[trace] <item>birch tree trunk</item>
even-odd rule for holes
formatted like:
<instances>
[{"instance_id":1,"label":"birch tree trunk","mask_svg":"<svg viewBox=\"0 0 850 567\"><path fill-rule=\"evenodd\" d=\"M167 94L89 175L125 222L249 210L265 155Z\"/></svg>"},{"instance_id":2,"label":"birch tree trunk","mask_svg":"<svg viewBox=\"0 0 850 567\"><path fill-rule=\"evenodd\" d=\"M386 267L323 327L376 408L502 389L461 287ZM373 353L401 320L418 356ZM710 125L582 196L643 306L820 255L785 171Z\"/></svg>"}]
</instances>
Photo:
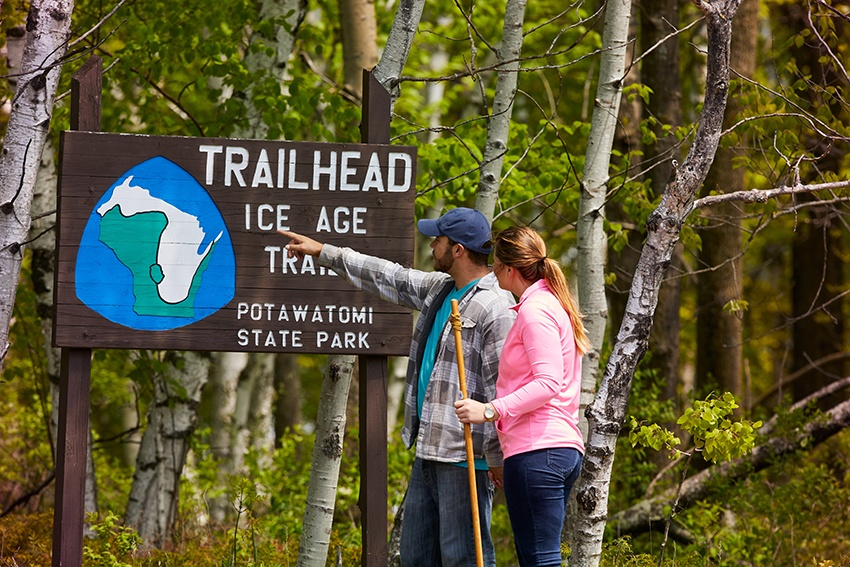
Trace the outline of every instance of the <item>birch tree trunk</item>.
<instances>
[{"instance_id":1,"label":"birch tree trunk","mask_svg":"<svg viewBox=\"0 0 850 567\"><path fill-rule=\"evenodd\" d=\"M606 7L600 71L581 185L581 195L577 225L578 249L577 268L579 301L591 347L582 362L582 382L580 402L580 426L585 437L587 436L587 424L584 411L593 399L599 372L600 354L604 340L608 314L604 280L607 250L607 240L604 231L606 193L609 176L610 156L615 133L625 71L631 0L611 0Z\"/></svg>"},{"instance_id":2,"label":"birch tree trunk","mask_svg":"<svg viewBox=\"0 0 850 567\"><path fill-rule=\"evenodd\" d=\"M520 64L520 57L523 40L523 27L526 5L526 0L507 0L501 47L497 51L498 64L497 69L497 80L493 103L492 112L488 118L488 133L484 149L475 207L491 222L498 197L504 158L508 150L509 130L517 88Z\"/></svg>"},{"instance_id":3,"label":"birch tree trunk","mask_svg":"<svg viewBox=\"0 0 850 567\"><path fill-rule=\"evenodd\" d=\"M392 107L400 92L399 83L415 35L424 9L425 0L400 0L391 30L379 62L373 73L375 77L387 90L390 94Z\"/></svg>"},{"instance_id":4,"label":"birch tree trunk","mask_svg":"<svg viewBox=\"0 0 850 567\"><path fill-rule=\"evenodd\" d=\"M740 0L718 0L710 3L696 0L695 4L703 11L707 23L708 39L706 90L700 122L693 144L683 164L672 173L659 205L647 220L647 236L633 281L623 321L606 368L598 393L587 410L589 432L584 465L575 489L577 503L576 526L577 534L570 559L570 566L593 567L598 566L608 509L608 496L616 441L624 420L632 380L636 367L646 351L661 283L679 238L682 225L692 209L694 196L705 178L713 160L719 141L728 91L729 53L732 21Z\"/></svg>"},{"instance_id":5,"label":"birch tree trunk","mask_svg":"<svg viewBox=\"0 0 850 567\"><path fill-rule=\"evenodd\" d=\"M211 367L209 375L209 394L211 402L210 407L209 423L211 431L210 438L210 450L219 465L218 475L220 486L226 486L226 475L232 472L230 465L232 461L234 429L233 418L237 403L237 387L240 375L246 366L250 355L246 353L216 352L211 354ZM230 503L228 494L209 498L208 508L211 520L218 523L224 522L228 515L233 509Z\"/></svg>"},{"instance_id":6,"label":"birch tree trunk","mask_svg":"<svg viewBox=\"0 0 850 567\"><path fill-rule=\"evenodd\" d=\"M237 390L237 403L234 415L235 434L232 465L234 474L245 472L245 457L249 451L254 450L258 456L260 467L264 464L270 465L270 459L274 446L273 406L275 354L269 353L252 353L245 368L242 372Z\"/></svg>"},{"instance_id":7,"label":"birch tree trunk","mask_svg":"<svg viewBox=\"0 0 850 567\"><path fill-rule=\"evenodd\" d=\"M171 363L167 375L153 374L154 399L149 411L148 422L141 443L125 518L125 525L136 530L142 539L144 548L161 548L169 539L177 508L179 484L191 438L197 425L197 409L203 389L208 379L210 362L209 355L197 352L184 352L182 370L177 370L175 354L169 353L166 360Z\"/></svg>"},{"instance_id":8,"label":"birch tree trunk","mask_svg":"<svg viewBox=\"0 0 850 567\"><path fill-rule=\"evenodd\" d=\"M349 355L333 355L328 358L319 404L313 458L297 566L324 566L328 555L345 428L347 406L356 357ZM365 0L340 0L340 13L342 20L346 66L346 82L353 81L362 86L363 70L372 68L377 57L377 26L373 4ZM359 28L358 32L354 33L353 28Z\"/></svg>"},{"instance_id":9,"label":"birch tree trunk","mask_svg":"<svg viewBox=\"0 0 850 567\"><path fill-rule=\"evenodd\" d=\"M337 355L330 357L323 381L319 404L311 473L297 564L298 567L324 567L327 560L342 451L342 446L346 420L346 401L356 357L351 355Z\"/></svg>"},{"instance_id":10,"label":"birch tree trunk","mask_svg":"<svg viewBox=\"0 0 850 567\"><path fill-rule=\"evenodd\" d=\"M70 32L74 0L32 0L26 26L27 32L17 89L13 100L0 157L0 372L9 346L9 333L23 254L31 222L31 207L36 176L47 137L59 78Z\"/></svg>"}]
</instances>

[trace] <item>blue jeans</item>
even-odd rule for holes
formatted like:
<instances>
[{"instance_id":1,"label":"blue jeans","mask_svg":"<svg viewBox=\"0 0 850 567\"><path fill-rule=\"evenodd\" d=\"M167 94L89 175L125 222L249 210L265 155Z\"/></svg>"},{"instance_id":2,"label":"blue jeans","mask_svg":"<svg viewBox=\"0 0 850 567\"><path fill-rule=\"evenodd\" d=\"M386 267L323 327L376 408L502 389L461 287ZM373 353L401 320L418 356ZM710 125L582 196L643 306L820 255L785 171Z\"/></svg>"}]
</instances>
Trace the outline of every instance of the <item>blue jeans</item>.
<instances>
[{"instance_id":1,"label":"blue jeans","mask_svg":"<svg viewBox=\"0 0 850 567\"><path fill-rule=\"evenodd\" d=\"M405 501L400 548L401 562L404 567L476 567L476 558L468 470L460 466L415 458ZM490 533L490 520L494 487L488 478L487 471L476 471L476 484L484 565L488 567L495 567L495 553Z\"/></svg>"},{"instance_id":2,"label":"blue jeans","mask_svg":"<svg viewBox=\"0 0 850 567\"><path fill-rule=\"evenodd\" d=\"M581 469L582 455L578 450L570 448L553 448L532 451L511 456L504 461L504 489L508 511L514 535L515 544L520 566L539 567L561 567L560 545L562 528L564 523L567 500Z\"/></svg>"}]
</instances>

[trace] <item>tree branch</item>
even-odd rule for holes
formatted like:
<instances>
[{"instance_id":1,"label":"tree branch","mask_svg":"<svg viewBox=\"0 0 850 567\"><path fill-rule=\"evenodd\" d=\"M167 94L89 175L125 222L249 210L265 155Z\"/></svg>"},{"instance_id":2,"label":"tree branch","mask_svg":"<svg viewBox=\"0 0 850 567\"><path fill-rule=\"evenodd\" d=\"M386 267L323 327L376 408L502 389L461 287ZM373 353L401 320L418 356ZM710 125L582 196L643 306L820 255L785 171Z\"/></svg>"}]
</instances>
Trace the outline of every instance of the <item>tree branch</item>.
<instances>
[{"instance_id":1,"label":"tree branch","mask_svg":"<svg viewBox=\"0 0 850 567\"><path fill-rule=\"evenodd\" d=\"M816 192L823 190L835 190L850 187L850 179L832 182L806 185L800 183L767 190L760 190L756 189L717 195L712 195L695 200L692 206L694 210L699 208L706 207L728 202L763 203L782 196Z\"/></svg>"},{"instance_id":2,"label":"tree branch","mask_svg":"<svg viewBox=\"0 0 850 567\"><path fill-rule=\"evenodd\" d=\"M754 472L762 470L775 463L776 458L790 454L802 448L805 441L807 447L812 447L825 441L837 433L850 426L850 400L841 403L799 429L797 435L789 438L775 437L756 447L751 454L733 461L710 467L687 479L682 485L678 504L681 509L698 500L708 497L717 485L717 481L738 482ZM677 489L673 488L653 498L644 500L610 517L609 524L618 534L627 534L636 535L648 531L654 523L662 523L665 519L665 508L671 505ZM850 378L846 378L841 382L846 386Z\"/></svg>"}]
</instances>

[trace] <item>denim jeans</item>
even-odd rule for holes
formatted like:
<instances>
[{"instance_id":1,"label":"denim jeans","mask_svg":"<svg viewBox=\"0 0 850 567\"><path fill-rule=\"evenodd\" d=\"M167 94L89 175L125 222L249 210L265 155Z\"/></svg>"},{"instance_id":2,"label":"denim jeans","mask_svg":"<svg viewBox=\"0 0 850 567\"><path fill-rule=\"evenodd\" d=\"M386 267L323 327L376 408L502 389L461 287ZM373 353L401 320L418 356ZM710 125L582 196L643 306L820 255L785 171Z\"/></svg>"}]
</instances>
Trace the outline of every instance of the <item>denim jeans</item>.
<instances>
[{"instance_id":1,"label":"denim jeans","mask_svg":"<svg viewBox=\"0 0 850 567\"><path fill-rule=\"evenodd\" d=\"M415 458L405 501L400 548L401 562L404 567L476 567L476 558L468 470L460 466ZM494 487L488 478L487 471L476 471L476 481L481 537L485 567L495 567L495 553L490 533L490 520Z\"/></svg>"},{"instance_id":2,"label":"denim jeans","mask_svg":"<svg viewBox=\"0 0 850 567\"><path fill-rule=\"evenodd\" d=\"M521 567L561 567L560 541L567 501L572 487L580 472L582 456L578 450L570 448L551 448L516 454L504 460L504 489L508 511L514 535L515 545Z\"/></svg>"}]
</instances>

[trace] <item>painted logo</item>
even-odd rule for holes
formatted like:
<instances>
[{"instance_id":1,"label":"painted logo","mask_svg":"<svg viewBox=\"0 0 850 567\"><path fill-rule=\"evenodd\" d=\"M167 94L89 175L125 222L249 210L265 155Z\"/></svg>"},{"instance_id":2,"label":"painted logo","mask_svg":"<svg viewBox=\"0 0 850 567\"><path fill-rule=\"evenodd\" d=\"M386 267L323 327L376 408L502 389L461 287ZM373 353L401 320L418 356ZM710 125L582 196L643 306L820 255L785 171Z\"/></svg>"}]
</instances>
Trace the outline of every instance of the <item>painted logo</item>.
<instances>
[{"instance_id":1,"label":"painted logo","mask_svg":"<svg viewBox=\"0 0 850 567\"><path fill-rule=\"evenodd\" d=\"M235 256L231 239L219 210L207 192L190 174L174 163L162 157L155 157L131 168L110 187L94 207L84 230L77 257L75 276L77 297L87 306L111 321L138 330L168 330L192 324L218 311L233 298L235 291Z\"/></svg>"}]
</instances>

